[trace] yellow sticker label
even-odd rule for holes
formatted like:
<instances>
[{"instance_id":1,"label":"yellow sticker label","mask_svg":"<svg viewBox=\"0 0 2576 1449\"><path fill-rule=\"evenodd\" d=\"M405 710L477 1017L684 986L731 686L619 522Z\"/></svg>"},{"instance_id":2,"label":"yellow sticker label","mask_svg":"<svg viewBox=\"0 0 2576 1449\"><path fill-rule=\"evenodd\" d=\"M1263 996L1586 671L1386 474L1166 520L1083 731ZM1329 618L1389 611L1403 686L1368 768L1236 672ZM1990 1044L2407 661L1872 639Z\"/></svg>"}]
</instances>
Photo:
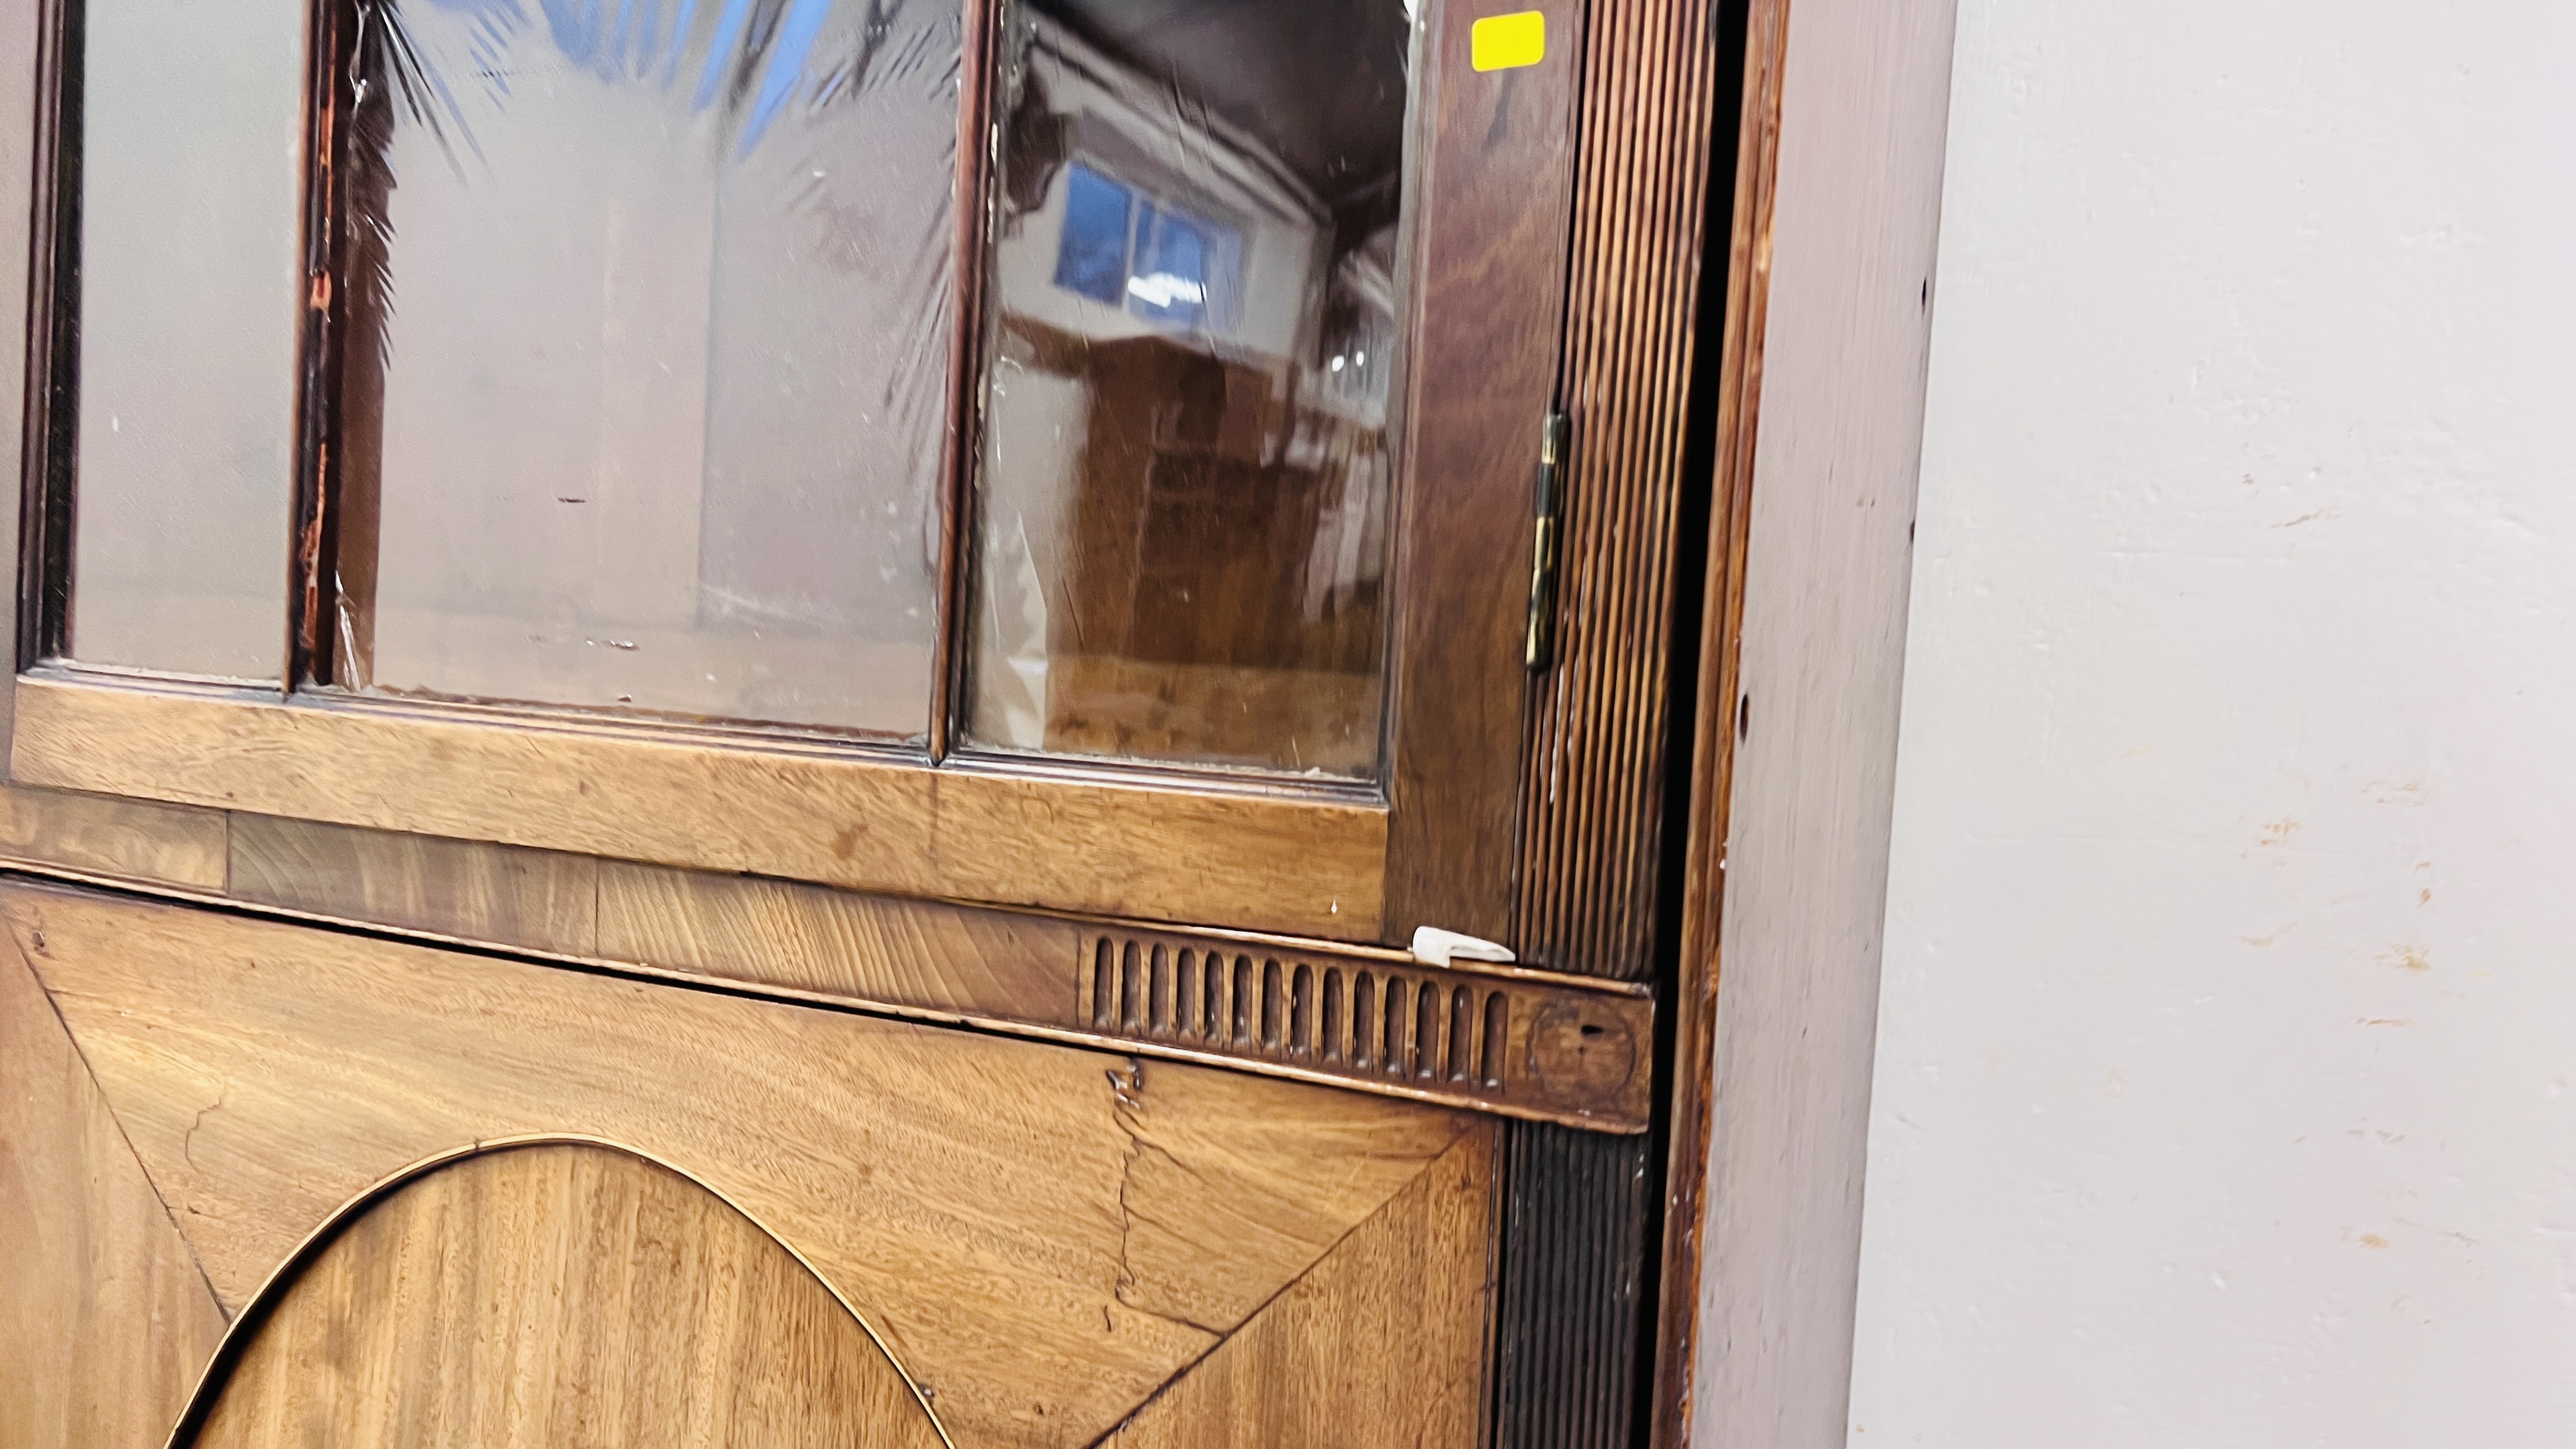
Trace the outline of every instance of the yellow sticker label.
<instances>
[{"instance_id":1,"label":"yellow sticker label","mask_svg":"<svg viewBox=\"0 0 2576 1449\"><path fill-rule=\"evenodd\" d=\"M1536 65L1544 58L1546 46L1545 14L1534 10L1477 19L1471 29L1471 52L1473 69L1483 72Z\"/></svg>"}]
</instances>

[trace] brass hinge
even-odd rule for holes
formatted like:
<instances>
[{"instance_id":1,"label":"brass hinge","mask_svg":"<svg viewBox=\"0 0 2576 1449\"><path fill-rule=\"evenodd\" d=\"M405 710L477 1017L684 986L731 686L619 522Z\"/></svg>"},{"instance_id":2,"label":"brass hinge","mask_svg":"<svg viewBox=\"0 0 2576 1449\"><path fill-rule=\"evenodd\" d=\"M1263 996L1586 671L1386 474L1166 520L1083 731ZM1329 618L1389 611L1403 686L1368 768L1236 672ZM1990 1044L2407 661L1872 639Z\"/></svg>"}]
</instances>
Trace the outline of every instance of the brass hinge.
<instances>
[{"instance_id":1,"label":"brass hinge","mask_svg":"<svg viewBox=\"0 0 2576 1449\"><path fill-rule=\"evenodd\" d=\"M1552 668L1555 654L1559 544L1563 496L1562 482L1570 424L1564 412L1551 412L1543 418L1541 448L1534 486L1536 523L1524 657L1525 665L1534 672Z\"/></svg>"}]
</instances>

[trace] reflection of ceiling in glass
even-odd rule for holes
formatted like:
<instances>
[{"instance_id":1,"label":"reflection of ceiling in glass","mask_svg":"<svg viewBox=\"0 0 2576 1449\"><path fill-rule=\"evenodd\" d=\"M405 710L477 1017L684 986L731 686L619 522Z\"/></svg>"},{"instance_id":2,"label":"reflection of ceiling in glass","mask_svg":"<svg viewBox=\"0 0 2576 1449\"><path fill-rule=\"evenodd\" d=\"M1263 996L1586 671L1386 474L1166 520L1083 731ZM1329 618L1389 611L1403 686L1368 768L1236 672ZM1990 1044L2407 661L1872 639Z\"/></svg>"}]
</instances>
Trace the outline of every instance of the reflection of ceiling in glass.
<instances>
[{"instance_id":1,"label":"reflection of ceiling in glass","mask_svg":"<svg viewBox=\"0 0 2576 1449\"><path fill-rule=\"evenodd\" d=\"M1402 0L1030 0L1033 9L1065 22L1095 45L1159 80L1166 77L1227 120L1264 140L1327 204L1337 206L1387 182L1400 166L1409 35Z\"/></svg>"},{"instance_id":2,"label":"reflection of ceiling in glass","mask_svg":"<svg viewBox=\"0 0 2576 1449\"><path fill-rule=\"evenodd\" d=\"M950 70L955 59L921 44L922 26L898 27L899 12L924 0L634 0L608 5L589 0L536 0L533 13L521 0L428 0L429 5L468 18L477 30L475 77L496 96L507 94L514 78L502 63L518 33L542 22L563 62L600 78L688 91L697 113L719 107L740 126L739 151L746 155L791 103L817 109L883 81L889 65L899 74L932 62ZM405 0L358 0L362 20L360 76L385 78L411 116L439 134L454 126L470 151L473 139L455 90L465 77L440 74L410 35ZM914 42L892 57L879 54L888 37L900 30Z\"/></svg>"}]
</instances>

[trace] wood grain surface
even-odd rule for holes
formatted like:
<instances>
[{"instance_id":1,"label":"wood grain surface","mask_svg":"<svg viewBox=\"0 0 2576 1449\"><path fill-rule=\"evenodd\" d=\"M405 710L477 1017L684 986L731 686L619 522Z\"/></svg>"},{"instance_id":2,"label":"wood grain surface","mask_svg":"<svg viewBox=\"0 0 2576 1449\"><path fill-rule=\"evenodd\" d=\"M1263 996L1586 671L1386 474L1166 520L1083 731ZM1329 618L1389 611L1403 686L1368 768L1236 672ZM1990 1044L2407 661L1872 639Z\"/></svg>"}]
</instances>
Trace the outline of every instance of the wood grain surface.
<instances>
[{"instance_id":1,"label":"wood grain surface","mask_svg":"<svg viewBox=\"0 0 2576 1449\"><path fill-rule=\"evenodd\" d=\"M1534 679L1513 940L1524 959L1560 969L1642 980L1652 970L1667 772L1671 719L1678 565L1701 541L1681 537L1685 520L1702 518L1709 478L1683 469L1703 285L1723 291L1723 271L1702 275L1719 45L1712 33L1714 0L1597 0L1590 8L1562 399L1571 423L1557 666Z\"/></svg>"},{"instance_id":2,"label":"wood grain surface","mask_svg":"<svg viewBox=\"0 0 2576 1449\"><path fill-rule=\"evenodd\" d=\"M277 699L273 696L45 673L19 679L11 777L22 783L655 863L783 877L888 893L1364 939L1378 931L1388 820L1383 807L1305 794L1258 793L945 769L790 741L730 741L605 722Z\"/></svg>"},{"instance_id":3,"label":"wood grain surface","mask_svg":"<svg viewBox=\"0 0 2576 1449\"><path fill-rule=\"evenodd\" d=\"M224 1330L225 1316L41 986L14 945L0 947L0 1445L48 1449L150 1449L162 1442Z\"/></svg>"},{"instance_id":4,"label":"wood grain surface","mask_svg":"<svg viewBox=\"0 0 2576 1449\"><path fill-rule=\"evenodd\" d=\"M694 985L733 983L803 1003L859 1006L906 1017L1306 1081L1607 1131L1643 1131L1649 1118L1654 1004L1643 987L1478 963L1440 971L1385 949L1258 933L1176 932L576 856L518 847L0 785L0 822L18 805L21 840L0 839L0 864L83 884L125 883L192 903L240 902L298 918L389 929L446 944L507 947ZM1247 970L1260 1002L1228 1031L1189 1030L1170 1008L1172 959L1189 975L1220 953ZM1098 966L1104 959L1132 977L1154 1006L1134 1021L1102 1010ZM199 878L214 874L219 849L229 854L225 882L192 883L102 868L115 865ZM1418 999L1436 989L1444 1005L1426 1014ZM1380 1040L1398 1041L1402 1063L1380 1050Z\"/></svg>"},{"instance_id":5,"label":"wood grain surface","mask_svg":"<svg viewBox=\"0 0 2576 1449\"><path fill-rule=\"evenodd\" d=\"M225 887L228 820L224 812L102 795L80 794L0 784L0 859L21 859L65 866L76 870L205 890L221 890Z\"/></svg>"},{"instance_id":6,"label":"wood grain surface","mask_svg":"<svg viewBox=\"0 0 2576 1449\"><path fill-rule=\"evenodd\" d=\"M1709 1161L1714 1132L1715 1034L1719 922L1739 721L1749 731L1750 711L1739 690L1745 561L1767 329L1788 7L1785 0L1752 0L1746 9L1739 83L1725 311L1716 385L1718 414L1698 669L1676 979L1671 997L1673 1053L1650 1442L1658 1449L1681 1449L1691 1441L1699 1340Z\"/></svg>"},{"instance_id":7,"label":"wood grain surface","mask_svg":"<svg viewBox=\"0 0 2576 1449\"><path fill-rule=\"evenodd\" d=\"M782 1244L705 1188L662 1166L600 1145L546 1144L486 1151L434 1169L375 1201L337 1231L243 1322L249 1333L203 1392L202 1419L178 1449L278 1449L297 1444L359 1449L468 1444L484 1449L945 1449L931 1415L860 1321Z\"/></svg>"},{"instance_id":8,"label":"wood grain surface","mask_svg":"<svg viewBox=\"0 0 2576 1449\"><path fill-rule=\"evenodd\" d=\"M599 864L593 857L236 813L231 825L229 893L240 899L452 937L573 954L590 954L595 943Z\"/></svg>"},{"instance_id":9,"label":"wood grain surface","mask_svg":"<svg viewBox=\"0 0 2576 1449\"><path fill-rule=\"evenodd\" d=\"M1073 1026L1070 991L1080 928L1053 917L1004 914L778 881L603 862L598 875L598 955L774 986L936 1011Z\"/></svg>"},{"instance_id":10,"label":"wood grain surface","mask_svg":"<svg viewBox=\"0 0 2576 1449\"><path fill-rule=\"evenodd\" d=\"M1235 1334L1154 1399L1105 1442L1112 1449L1469 1449L1480 1442L1487 1377L1496 1123L1472 1131Z\"/></svg>"},{"instance_id":11,"label":"wood grain surface","mask_svg":"<svg viewBox=\"0 0 2576 1449\"><path fill-rule=\"evenodd\" d=\"M1574 0L1547 0L1532 7L1544 15L1548 55L1536 66L1485 73L1472 70L1469 6L1439 6L1427 48L1428 159L1419 191L1420 231L1412 285L1420 301L1408 340L1407 449L1398 536L1400 593L1394 690L1394 751L1385 940L1403 940L1421 923L1500 940L1510 928L1515 808L1521 779L1526 672L1522 653L1534 528L1533 483L1544 417L1553 403L1560 353L1583 7Z\"/></svg>"},{"instance_id":12,"label":"wood grain surface","mask_svg":"<svg viewBox=\"0 0 2576 1449\"><path fill-rule=\"evenodd\" d=\"M794 1246L877 1327L960 1439L1046 1446L1089 1443L1243 1320L1426 1167L1475 1119L1388 1099L626 980L53 888L0 886L0 911L55 998L141 1158L172 1201L223 1303L237 1308L312 1227L365 1188L415 1162L478 1140L568 1132L629 1144L704 1181Z\"/></svg>"}]
</instances>

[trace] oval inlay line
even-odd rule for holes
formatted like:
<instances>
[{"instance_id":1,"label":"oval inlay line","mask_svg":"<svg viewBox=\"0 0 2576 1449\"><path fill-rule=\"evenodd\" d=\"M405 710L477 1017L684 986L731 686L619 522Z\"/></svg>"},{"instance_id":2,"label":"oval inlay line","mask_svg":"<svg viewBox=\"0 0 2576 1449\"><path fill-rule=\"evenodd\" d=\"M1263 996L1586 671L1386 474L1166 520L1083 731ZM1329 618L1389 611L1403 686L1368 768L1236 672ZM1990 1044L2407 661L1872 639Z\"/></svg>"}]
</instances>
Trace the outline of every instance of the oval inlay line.
<instances>
[{"instance_id":1,"label":"oval inlay line","mask_svg":"<svg viewBox=\"0 0 2576 1449\"><path fill-rule=\"evenodd\" d=\"M954 1449L927 1400L863 1315L794 1248L691 1173L617 1143L568 1133L482 1142L414 1164L361 1193L319 1226L262 1285L227 1332L169 1438L170 1449L235 1449L321 1442L353 1449L457 1441L510 1449L562 1443L654 1449L716 1444L775 1449L850 1445Z\"/></svg>"}]
</instances>

